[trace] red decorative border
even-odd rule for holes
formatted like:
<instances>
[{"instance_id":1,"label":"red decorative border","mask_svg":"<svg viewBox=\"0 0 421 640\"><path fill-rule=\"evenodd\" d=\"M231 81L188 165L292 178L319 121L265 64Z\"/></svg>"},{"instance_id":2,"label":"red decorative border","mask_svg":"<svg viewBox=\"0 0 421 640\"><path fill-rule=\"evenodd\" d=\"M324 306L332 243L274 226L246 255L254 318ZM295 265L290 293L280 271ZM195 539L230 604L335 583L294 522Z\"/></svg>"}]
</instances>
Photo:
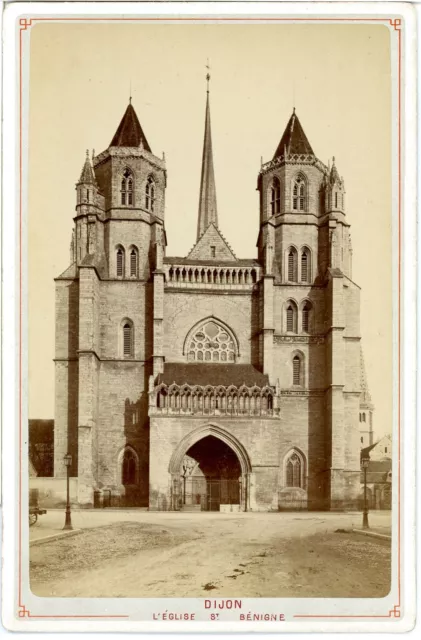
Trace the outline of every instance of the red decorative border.
<instances>
[{"instance_id":1,"label":"red decorative border","mask_svg":"<svg viewBox=\"0 0 421 640\"><path fill-rule=\"evenodd\" d=\"M22 602L22 155L22 65L23 61L22 48L22 33L36 22L54 22L71 21L75 22L98 21L119 22L123 21L140 22L157 22L161 20L181 23L190 21L205 22L226 22L230 21L243 22L249 21L260 22L366 22L381 22L391 25L398 34L398 475L398 528L397 532L398 560L398 603L385 615L315 615L295 614L293 618L310 619L321 618L348 619L353 618L368 619L400 618L401 598L401 512L400 508L401 484L401 379L400 375L401 355L401 235L402 213L401 154L402 141L401 134L401 123L402 41L401 36L402 18L372 18L368 17L356 18L317 18L305 17L288 18L220 17L216 18L192 17L167 17L163 18L153 17L130 18L118 17L88 17L84 18L42 17L36 17L19 19L19 132L20 136L19 159L19 253L20 260L19 277L19 382L19 495L18 499L19 509L18 527L19 531L19 550L18 573L19 577L18 594L18 609L17 614L19 618L46 619L128 619L130 615L32 615Z\"/></svg>"}]
</instances>

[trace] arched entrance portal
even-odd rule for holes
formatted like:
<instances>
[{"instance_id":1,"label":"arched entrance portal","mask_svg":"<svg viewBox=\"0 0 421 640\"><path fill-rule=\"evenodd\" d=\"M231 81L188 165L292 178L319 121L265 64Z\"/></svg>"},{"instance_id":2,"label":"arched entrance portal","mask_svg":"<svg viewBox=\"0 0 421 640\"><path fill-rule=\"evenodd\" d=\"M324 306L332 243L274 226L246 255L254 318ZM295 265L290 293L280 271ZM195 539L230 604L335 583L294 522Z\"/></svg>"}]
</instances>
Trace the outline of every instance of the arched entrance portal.
<instances>
[{"instance_id":1,"label":"arched entrance portal","mask_svg":"<svg viewBox=\"0 0 421 640\"><path fill-rule=\"evenodd\" d=\"M171 475L171 503L173 509L225 511L247 511L251 506L250 486L252 471L250 460L244 447L236 437L221 426L214 424L203 425L192 431L182 439L172 455L169 465L169 471Z\"/></svg>"},{"instance_id":2,"label":"arched entrance portal","mask_svg":"<svg viewBox=\"0 0 421 640\"><path fill-rule=\"evenodd\" d=\"M219 511L222 504L230 507L234 505L239 509L241 502L241 466L236 454L225 442L213 436L209 435L200 440L188 449L182 463L181 474L182 508L207 511Z\"/></svg>"}]
</instances>

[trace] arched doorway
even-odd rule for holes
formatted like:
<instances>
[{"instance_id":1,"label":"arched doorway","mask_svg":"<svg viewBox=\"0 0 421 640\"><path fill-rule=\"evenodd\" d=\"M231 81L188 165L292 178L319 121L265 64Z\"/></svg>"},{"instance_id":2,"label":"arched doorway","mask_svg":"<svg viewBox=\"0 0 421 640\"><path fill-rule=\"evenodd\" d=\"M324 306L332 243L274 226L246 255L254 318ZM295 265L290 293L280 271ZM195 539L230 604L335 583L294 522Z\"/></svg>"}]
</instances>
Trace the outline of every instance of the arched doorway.
<instances>
[{"instance_id":1,"label":"arched doorway","mask_svg":"<svg viewBox=\"0 0 421 640\"><path fill-rule=\"evenodd\" d=\"M171 459L169 469L172 478L171 487L172 509L179 509L203 511L225 511L248 510L250 502L250 486L251 466L249 458L242 444L230 433L220 426L211 424L200 427L191 432L180 442Z\"/></svg>"},{"instance_id":2,"label":"arched doorway","mask_svg":"<svg viewBox=\"0 0 421 640\"><path fill-rule=\"evenodd\" d=\"M209 435L200 440L189 448L183 460L181 472L182 508L206 511L219 511L221 505L241 507L241 465L235 452L224 442L215 436Z\"/></svg>"}]
</instances>

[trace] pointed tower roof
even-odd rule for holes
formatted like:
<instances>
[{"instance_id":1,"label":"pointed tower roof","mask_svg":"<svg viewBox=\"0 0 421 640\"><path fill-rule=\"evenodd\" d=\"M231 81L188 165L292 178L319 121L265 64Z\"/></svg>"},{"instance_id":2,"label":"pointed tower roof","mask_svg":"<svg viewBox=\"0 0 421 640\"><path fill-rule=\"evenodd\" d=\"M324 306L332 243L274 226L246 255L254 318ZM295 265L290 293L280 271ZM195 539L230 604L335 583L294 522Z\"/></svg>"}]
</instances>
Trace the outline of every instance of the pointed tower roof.
<instances>
[{"instance_id":1,"label":"pointed tower roof","mask_svg":"<svg viewBox=\"0 0 421 640\"><path fill-rule=\"evenodd\" d=\"M198 216L197 241L212 222L218 227L216 193L212 147L210 110L209 99L209 83L210 75L207 73L207 83L208 81L205 121L205 127L202 160L199 207Z\"/></svg>"},{"instance_id":2,"label":"pointed tower roof","mask_svg":"<svg viewBox=\"0 0 421 640\"><path fill-rule=\"evenodd\" d=\"M151 149L148 143L130 99L130 102L126 110L114 136L109 146L124 147L142 147L151 153Z\"/></svg>"},{"instance_id":3,"label":"pointed tower roof","mask_svg":"<svg viewBox=\"0 0 421 640\"><path fill-rule=\"evenodd\" d=\"M314 155L312 148L305 134L294 108L293 113L287 125L274 155L274 159L285 154L285 150L288 155L297 154Z\"/></svg>"},{"instance_id":4,"label":"pointed tower roof","mask_svg":"<svg viewBox=\"0 0 421 640\"><path fill-rule=\"evenodd\" d=\"M89 152L87 149L86 153L86 157L78 183L79 184L89 184L96 185L96 181L94 172L91 163L89 156Z\"/></svg>"}]
</instances>

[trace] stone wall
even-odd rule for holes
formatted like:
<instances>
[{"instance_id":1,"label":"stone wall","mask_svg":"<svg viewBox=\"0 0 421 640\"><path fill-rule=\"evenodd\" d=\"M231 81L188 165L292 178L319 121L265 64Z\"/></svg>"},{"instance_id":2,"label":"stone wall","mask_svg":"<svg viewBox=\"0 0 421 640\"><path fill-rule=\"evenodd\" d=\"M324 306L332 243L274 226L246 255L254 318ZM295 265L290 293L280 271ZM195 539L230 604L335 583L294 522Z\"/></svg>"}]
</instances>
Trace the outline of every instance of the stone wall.
<instances>
[{"instance_id":1,"label":"stone wall","mask_svg":"<svg viewBox=\"0 0 421 640\"><path fill-rule=\"evenodd\" d=\"M164 302L164 353L168 362L185 362L186 356L183 352L183 346L185 338L192 327L201 320L213 316L226 324L235 334L239 342L240 355L236 362L245 364L252 363L256 360L255 351L257 347L257 336L253 337L258 328L258 298L249 291L227 294L218 290L203 292L165 289Z\"/></svg>"}]
</instances>

